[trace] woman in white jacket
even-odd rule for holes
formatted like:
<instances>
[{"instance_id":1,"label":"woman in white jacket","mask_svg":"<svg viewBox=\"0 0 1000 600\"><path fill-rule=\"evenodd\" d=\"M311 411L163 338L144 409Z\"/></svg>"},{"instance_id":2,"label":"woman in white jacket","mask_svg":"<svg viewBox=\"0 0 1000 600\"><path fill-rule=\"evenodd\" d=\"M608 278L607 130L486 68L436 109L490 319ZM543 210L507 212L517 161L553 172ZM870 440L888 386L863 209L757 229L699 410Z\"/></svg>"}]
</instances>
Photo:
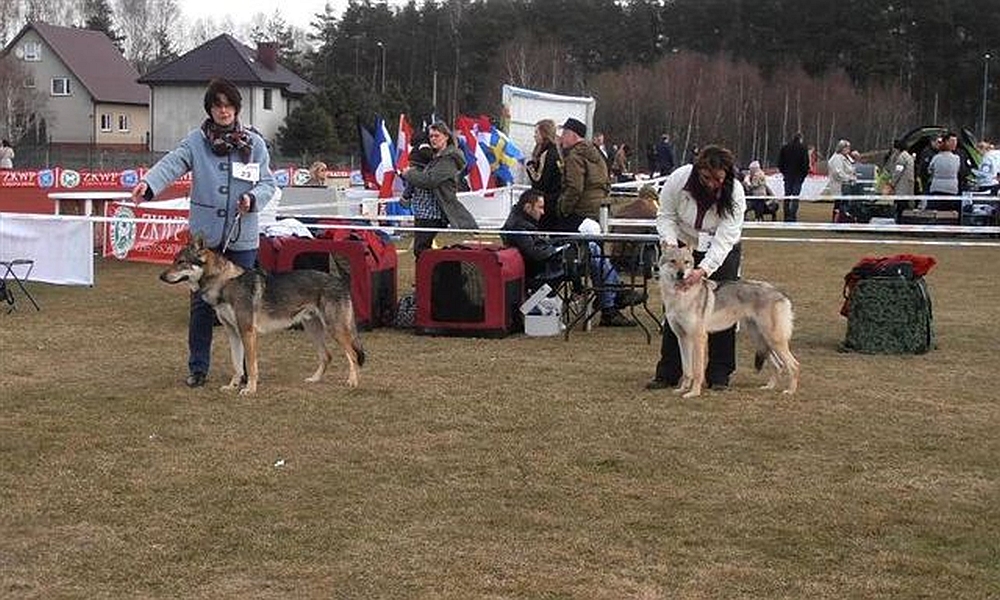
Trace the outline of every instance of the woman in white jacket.
<instances>
[{"instance_id":1,"label":"woman in white jacket","mask_svg":"<svg viewBox=\"0 0 1000 600\"><path fill-rule=\"evenodd\" d=\"M827 166L828 174L828 182L822 195L835 196L843 195L843 185L856 182L857 177L853 161L849 157L851 146L848 140L842 139L837 142L834 154L828 160Z\"/></svg>"},{"instance_id":2,"label":"woman in white jacket","mask_svg":"<svg viewBox=\"0 0 1000 600\"><path fill-rule=\"evenodd\" d=\"M696 265L684 282L690 285L706 277L716 281L733 281L739 278L741 255L740 243L746 205L744 190L737 177L734 156L729 150L718 146L707 146L700 151L693 164L680 167L671 173L660 191L660 206L657 216L657 230L662 245L686 245L694 250ZM709 335L706 379L710 388L725 389L736 366L736 340L734 328ZM654 377L647 385L647 389L660 389L677 386L682 373L678 340L669 327L664 327L661 354Z\"/></svg>"}]
</instances>

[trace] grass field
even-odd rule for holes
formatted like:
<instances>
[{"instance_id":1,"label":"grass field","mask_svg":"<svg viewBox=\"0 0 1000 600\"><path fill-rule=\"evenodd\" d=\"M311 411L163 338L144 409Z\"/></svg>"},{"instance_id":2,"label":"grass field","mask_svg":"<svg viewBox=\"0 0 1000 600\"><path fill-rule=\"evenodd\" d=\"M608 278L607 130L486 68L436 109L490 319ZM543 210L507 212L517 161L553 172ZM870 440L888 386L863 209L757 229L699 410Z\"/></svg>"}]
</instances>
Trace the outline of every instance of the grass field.
<instances>
[{"instance_id":1,"label":"grass field","mask_svg":"<svg viewBox=\"0 0 1000 600\"><path fill-rule=\"evenodd\" d=\"M209 388L185 389L187 291L158 283L156 266L99 260L93 289L31 285L43 311L21 302L20 311L0 316L0 598L994 598L1000 596L1000 413L995 382L1000 296L997 248L976 248L745 242L744 275L771 280L795 302L797 328L792 346L803 366L800 393L792 398L761 390L745 338L740 340L740 367L731 390L682 401L668 392L645 392L659 350L635 330L597 328L562 338L463 339L424 337L385 328L362 334L369 358L356 391L343 387L346 368L339 358L325 383L310 385L301 381L313 371L312 347L299 331L278 333L263 339L260 393L247 399L217 390L229 377L227 344L218 334ZM923 356L870 356L837 352L846 324L838 314L844 274L863 255L930 253L940 262L929 276L939 348ZM402 257L401 287L412 281L412 260Z\"/></svg>"}]
</instances>

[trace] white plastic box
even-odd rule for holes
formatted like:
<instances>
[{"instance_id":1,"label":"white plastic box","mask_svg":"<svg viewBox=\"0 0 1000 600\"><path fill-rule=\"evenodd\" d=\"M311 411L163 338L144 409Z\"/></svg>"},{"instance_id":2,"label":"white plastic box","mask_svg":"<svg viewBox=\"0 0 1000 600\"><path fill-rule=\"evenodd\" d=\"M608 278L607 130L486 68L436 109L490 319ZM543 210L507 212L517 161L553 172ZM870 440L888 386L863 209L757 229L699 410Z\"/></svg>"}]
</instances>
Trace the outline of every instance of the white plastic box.
<instances>
[{"instance_id":1,"label":"white plastic box","mask_svg":"<svg viewBox=\"0 0 1000 600\"><path fill-rule=\"evenodd\" d=\"M562 329L561 317L562 309L562 300L556 297L547 297L552 290L549 284L545 284L521 305L520 310L524 316L526 336L552 336L559 335Z\"/></svg>"},{"instance_id":2,"label":"white plastic box","mask_svg":"<svg viewBox=\"0 0 1000 600\"><path fill-rule=\"evenodd\" d=\"M530 314L525 316L525 331L526 335L539 337L560 335L562 328L561 315L557 314L545 315L534 315Z\"/></svg>"}]
</instances>

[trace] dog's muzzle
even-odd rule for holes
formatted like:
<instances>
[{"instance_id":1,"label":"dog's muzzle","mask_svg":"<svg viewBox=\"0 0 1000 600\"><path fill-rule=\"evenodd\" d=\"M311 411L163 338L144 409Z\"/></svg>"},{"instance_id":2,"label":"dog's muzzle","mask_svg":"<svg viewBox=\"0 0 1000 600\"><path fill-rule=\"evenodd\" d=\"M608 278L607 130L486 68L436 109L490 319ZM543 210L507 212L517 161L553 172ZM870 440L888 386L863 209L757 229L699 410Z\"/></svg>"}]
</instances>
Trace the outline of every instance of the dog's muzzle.
<instances>
[{"instance_id":1,"label":"dog's muzzle","mask_svg":"<svg viewBox=\"0 0 1000 600\"><path fill-rule=\"evenodd\" d=\"M680 281L684 280L685 276L684 270L680 270L675 273L675 281Z\"/></svg>"}]
</instances>

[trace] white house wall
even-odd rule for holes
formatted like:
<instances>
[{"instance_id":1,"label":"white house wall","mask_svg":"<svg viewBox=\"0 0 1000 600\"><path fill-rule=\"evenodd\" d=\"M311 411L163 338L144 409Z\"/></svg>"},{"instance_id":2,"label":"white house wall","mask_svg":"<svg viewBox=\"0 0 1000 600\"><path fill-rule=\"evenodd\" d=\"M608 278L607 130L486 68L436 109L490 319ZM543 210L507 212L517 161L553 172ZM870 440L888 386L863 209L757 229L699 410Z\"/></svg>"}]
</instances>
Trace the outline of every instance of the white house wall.
<instances>
[{"instance_id":1,"label":"white house wall","mask_svg":"<svg viewBox=\"0 0 1000 600\"><path fill-rule=\"evenodd\" d=\"M47 131L53 143L76 143L87 144L94 143L93 104L90 94L58 56L34 30L29 30L21 37L14 49L14 57L18 55L17 48L23 49L26 43L40 43L40 60L36 61L17 60L33 75L36 89L45 100L45 106L41 112L46 119ZM51 82L53 77L67 77L70 82L70 96L51 96Z\"/></svg>"},{"instance_id":2,"label":"white house wall","mask_svg":"<svg viewBox=\"0 0 1000 600\"><path fill-rule=\"evenodd\" d=\"M151 94L151 110L153 123L151 141L153 152L166 152L175 148L183 137L202 123L207 116L203 106L206 83L195 86L153 86ZM264 88L250 88L239 86L240 92L243 97L240 118L241 123L255 127L269 143L273 143L278 129L283 123L290 109L288 100L281 92L280 88L272 88L272 110L264 110Z\"/></svg>"},{"instance_id":3,"label":"white house wall","mask_svg":"<svg viewBox=\"0 0 1000 600\"><path fill-rule=\"evenodd\" d=\"M200 126L207 116L202 104L206 85L200 84L196 86L156 86L151 88L151 106L152 122L151 149L156 152L167 152L174 149L191 130Z\"/></svg>"},{"instance_id":4,"label":"white house wall","mask_svg":"<svg viewBox=\"0 0 1000 600\"><path fill-rule=\"evenodd\" d=\"M147 143L146 135L149 130L149 112L146 106L104 103L96 106L96 111L97 116L94 121L96 143L103 145L125 145L145 147ZM111 131L102 131L100 125L100 117L103 113L111 116ZM119 118L123 115L127 117L129 126L127 131L119 130Z\"/></svg>"}]
</instances>

